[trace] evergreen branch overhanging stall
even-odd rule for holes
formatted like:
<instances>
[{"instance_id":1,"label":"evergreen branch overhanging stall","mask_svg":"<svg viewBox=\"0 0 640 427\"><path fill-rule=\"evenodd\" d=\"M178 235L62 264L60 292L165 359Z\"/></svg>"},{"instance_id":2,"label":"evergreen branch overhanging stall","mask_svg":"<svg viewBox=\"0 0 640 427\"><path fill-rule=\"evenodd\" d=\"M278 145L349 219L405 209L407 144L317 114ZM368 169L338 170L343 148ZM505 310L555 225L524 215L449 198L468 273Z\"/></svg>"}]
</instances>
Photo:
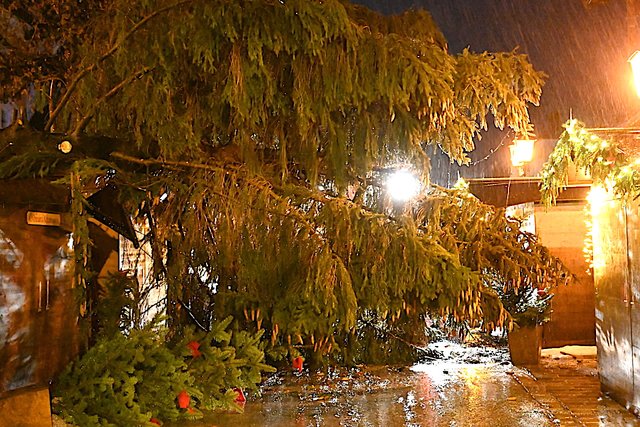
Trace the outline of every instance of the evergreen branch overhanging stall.
<instances>
[{"instance_id":1,"label":"evergreen branch overhanging stall","mask_svg":"<svg viewBox=\"0 0 640 427\"><path fill-rule=\"evenodd\" d=\"M413 11L389 18L341 0L235 1L119 1L86 3L83 15L73 15L67 23L81 36L61 36L60 23L48 22L50 33L65 45L55 54L65 67L34 67L29 55L10 57L13 71L1 95L15 97L20 91L33 86L38 112L29 124L23 120L0 132L0 176L60 178L73 169L83 183L95 183L98 176L113 177L130 212L148 212L155 226L154 254L166 254L155 273L168 282L171 302L181 301L208 322L232 315L246 327L265 328L273 344L326 354L340 348L365 311L390 321L406 321L428 310L457 318L499 323L506 319L498 304L490 320L485 309L495 298L486 283L488 271L499 276L506 286L553 281L560 270L533 239L518 233L515 226L460 192L438 191L402 215L387 208L374 171L399 163L412 164L428 182L427 146L438 145L454 162L465 163L490 115L496 125L525 133L529 126L528 105L538 103L543 76L518 52L449 54L444 38L426 11ZM56 147L67 139L74 146L70 154L62 154Z\"/></svg>"}]
</instances>

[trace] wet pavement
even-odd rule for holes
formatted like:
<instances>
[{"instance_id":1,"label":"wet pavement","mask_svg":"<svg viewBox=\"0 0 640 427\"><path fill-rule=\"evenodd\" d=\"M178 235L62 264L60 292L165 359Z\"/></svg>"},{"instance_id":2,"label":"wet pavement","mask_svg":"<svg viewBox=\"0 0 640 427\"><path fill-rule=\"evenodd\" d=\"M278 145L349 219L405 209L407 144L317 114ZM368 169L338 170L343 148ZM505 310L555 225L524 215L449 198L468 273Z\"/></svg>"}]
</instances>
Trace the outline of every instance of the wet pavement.
<instances>
[{"instance_id":1,"label":"wet pavement","mask_svg":"<svg viewBox=\"0 0 640 427\"><path fill-rule=\"evenodd\" d=\"M500 427L523 426L640 426L640 422L622 407L600 393L595 360L555 354L543 359L540 366L527 369L515 368L503 358L483 359L481 353L472 358L473 363L463 363L450 360L436 360L409 368L391 367L371 367L345 371L333 371L328 374L312 373L277 375L266 380L261 397L253 397L247 403L243 414L208 414L204 420L183 424L191 427L272 426L403 426Z\"/></svg>"},{"instance_id":2,"label":"wet pavement","mask_svg":"<svg viewBox=\"0 0 640 427\"><path fill-rule=\"evenodd\" d=\"M640 421L622 406L601 393L595 356L565 355L553 350L543 357L539 366L531 367L526 370L517 370L514 377L540 405L553 414L555 425L568 426L640 426Z\"/></svg>"}]
</instances>

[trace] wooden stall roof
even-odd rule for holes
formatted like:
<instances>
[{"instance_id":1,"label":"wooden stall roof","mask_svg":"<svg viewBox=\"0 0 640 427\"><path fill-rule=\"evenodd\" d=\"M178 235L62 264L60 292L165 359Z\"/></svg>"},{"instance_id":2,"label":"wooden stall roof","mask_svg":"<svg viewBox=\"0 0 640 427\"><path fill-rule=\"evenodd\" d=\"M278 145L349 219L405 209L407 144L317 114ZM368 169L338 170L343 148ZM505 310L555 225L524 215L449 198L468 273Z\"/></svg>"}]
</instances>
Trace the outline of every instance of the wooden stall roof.
<instances>
[{"instance_id":1,"label":"wooden stall roof","mask_svg":"<svg viewBox=\"0 0 640 427\"><path fill-rule=\"evenodd\" d=\"M123 207L118 201L118 190L116 186L110 184L87 198L89 213L96 219L119 234L131 241L136 249L139 248L139 242L129 215L125 211Z\"/></svg>"},{"instance_id":2,"label":"wooden stall roof","mask_svg":"<svg viewBox=\"0 0 640 427\"><path fill-rule=\"evenodd\" d=\"M0 207L18 207L49 212L61 213L68 212L70 207L70 191L67 185L53 184L45 179L17 179L13 180L0 180ZM132 242L137 249L139 245L130 217L118 201L118 188L114 185L108 184L104 188L98 189L91 196L87 197L87 207L90 214L97 220Z\"/></svg>"},{"instance_id":3,"label":"wooden stall roof","mask_svg":"<svg viewBox=\"0 0 640 427\"><path fill-rule=\"evenodd\" d=\"M0 204L8 206L14 206L31 207L49 210L55 212L63 212L68 211L70 196L68 186L62 185L55 185L44 179L17 179L13 180L0 180Z\"/></svg>"},{"instance_id":4,"label":"wooden stall roof","mask_svg":"<svg viewBox=\"0 0 640 427\"><path fill-rule=\"evenodd\" d=\"M537 203L541 201L540 188L540 178L532 177L509 177L507 178L494 178L472 179L468 180L470 192L483 202L487 204L502 208L523 203L532 202ZM569 185L558 197L558 202L585 201L590 188L591 181L580 181Z\"/></svg>"}]
</instances>

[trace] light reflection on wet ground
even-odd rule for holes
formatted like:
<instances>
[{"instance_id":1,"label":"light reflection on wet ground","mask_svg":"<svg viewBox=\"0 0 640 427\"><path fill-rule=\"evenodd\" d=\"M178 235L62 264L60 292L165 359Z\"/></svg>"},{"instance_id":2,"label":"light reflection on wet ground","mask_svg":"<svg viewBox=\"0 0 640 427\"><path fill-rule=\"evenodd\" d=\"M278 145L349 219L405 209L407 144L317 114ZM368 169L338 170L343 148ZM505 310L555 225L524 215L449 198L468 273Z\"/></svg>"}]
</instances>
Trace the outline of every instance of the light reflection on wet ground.
<instances>
[{"instance_id":1,"label":"light reflection on wet ground","mask_svg":"<svg viewBox=\"0 0 640 427\"><path fill-rule=\"evenodd\" d=\"M201 421L187 423L192 427L209 426L223 427L230 426L465 426L511 427L516 426L553 426L552 417L512 378L514 368L508 364L462 364L449 361L438 361L430 364L416 365L411 368L370 367L366 369L325 375L316 374L297 376L288 374L283 377L274 376L265 383L262 397L255 397L247 401L244 414L209 414Z\"/></svg>"}]
</instances>

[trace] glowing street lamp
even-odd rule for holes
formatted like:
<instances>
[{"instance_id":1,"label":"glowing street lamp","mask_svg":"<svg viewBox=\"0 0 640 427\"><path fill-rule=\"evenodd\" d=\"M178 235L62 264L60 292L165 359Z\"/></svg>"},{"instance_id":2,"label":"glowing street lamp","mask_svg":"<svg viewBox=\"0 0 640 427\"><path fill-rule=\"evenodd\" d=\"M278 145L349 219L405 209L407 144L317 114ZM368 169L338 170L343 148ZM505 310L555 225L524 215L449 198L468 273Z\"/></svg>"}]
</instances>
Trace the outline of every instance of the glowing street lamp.
<instances>
[{"instance_id":1,"label":"glowing street lamp","mask_svg":"<svg viewBox=\"0 0 640 427\"><path fill-rule=\"evenodd\" d=\"M636 89L636 93L640 96L640 51L636 51L629 57L628 61L631 65L634 83Z\"/></svg>"},{"instance_id":2,"label":"glowing street lamp","mask_svg":"<svg viewBox=\"0 0 640 427\"><path fill-rule=\"evenodd\" d=\"M398 170L394 172L387 178L386 185L387 190L392 198L393 199L400 202L405 202L418 195L421 189L421 184L417 177L407 170Z\"/></svg>"},{"instance_id":3,"label":"glowing street lamp","mask_svg":"<svg viewBox=\"0 0 640 427\"><path fill-rule=\"evenodd\" d=\"M510 147L509 146L510 150L512 165L516 167L520 167L531 161L533 157L534 145L537 140L531 139L516 139Z\"/></svg>"},{"instance_id":4,"label":"glowing street lamp","mask_svg":"<svg viewBox=\"0 0 640 427\"><path fill-rule=\"evenodd\" d=\"M520 175L524 175L524 166L530 162L533 157L534 147L536 140L527 138L525 139L515 139L510 147L509 145L512 165L518 169Z\"/></svg>"}]
</instances>

